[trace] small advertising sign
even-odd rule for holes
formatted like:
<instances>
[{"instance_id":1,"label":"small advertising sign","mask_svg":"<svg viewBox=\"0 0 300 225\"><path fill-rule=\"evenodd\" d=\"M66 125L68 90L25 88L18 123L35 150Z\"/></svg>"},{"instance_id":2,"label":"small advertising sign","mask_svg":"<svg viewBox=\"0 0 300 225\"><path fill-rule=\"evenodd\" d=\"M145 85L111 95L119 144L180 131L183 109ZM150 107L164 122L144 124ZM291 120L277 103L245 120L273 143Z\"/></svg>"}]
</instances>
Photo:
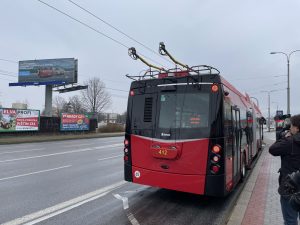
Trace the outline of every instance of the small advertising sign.
<instances>
[{"instance_id":1,"label":"small advertising sign","mask_svg":"<svg viewBox=\"0 0 300 225\"><path fill-rule=\"evenodd\" d=\"M82 114L76 114L62 113L61 116L61 121L60 130L63 131L76 131L76 130L80 131L89 130L89 123L90 121L88 115Z\"/></svg>"},{"instance_id":2,"label":"small advertising sign","mask_svg":"<svg viewBox=\"0 0 300 225\"><path fill-rule=\"evenodd\" d=\"M38 131L39 129L39 125L40 111L38 110L33 110L27 109L29 110L6 108L0 108L0 132L8 132L29 131Z\"/></svg>"},{"instance_id":3,"label":"small advertising sign","mask_svg":"<svg viewBox=\"0 0 300 225\"><path fill-rule=\"evenodd\" d=\"M277 110L276 113L277 116L283 116L283 110Z\"/></svg>"}]
</instances>

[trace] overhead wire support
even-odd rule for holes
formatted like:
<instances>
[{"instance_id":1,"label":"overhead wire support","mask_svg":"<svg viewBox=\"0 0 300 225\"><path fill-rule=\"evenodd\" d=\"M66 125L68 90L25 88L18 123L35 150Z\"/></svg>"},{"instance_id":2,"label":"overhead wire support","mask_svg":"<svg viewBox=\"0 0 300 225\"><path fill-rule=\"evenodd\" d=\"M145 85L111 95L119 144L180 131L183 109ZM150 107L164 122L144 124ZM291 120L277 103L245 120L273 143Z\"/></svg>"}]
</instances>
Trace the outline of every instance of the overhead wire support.
<instances>
[{"instance_id":1,"label":"overhead wire support","mask_svg":"<svg viewBox=\"0 0 300 225\"><path fill-rule=\"evenodd\" d=\"M71 3L84 11L94 17L102 22L113 29L122 34L131 40L137 43L142 46L146 49L159 56L163 59L173 64L173 62L167 59L162 57L155 51L149 47L132 37L119 29L106 21L93 13L80 5L77 3L71 0L66 0L69 1Z\"/></svg>"},{"instance_id":2,"label":"overhead wire support","mask_svg":"<svg viewBox=\"0 0 300 225\"><path fill-rule=\"evenodd\" d=\"M62 14L77 22L86 27L107 38L116 43L126 48L127 49L129 49L129 46L127 46L121 42L115 39L93 27L84 22L81 21L57 8L41 0L37 0L37 1ZM152 61L161 65L163 64L161 64L152 59L141 54L139 54L146 58Z\"/></svg>"}]
</instances>

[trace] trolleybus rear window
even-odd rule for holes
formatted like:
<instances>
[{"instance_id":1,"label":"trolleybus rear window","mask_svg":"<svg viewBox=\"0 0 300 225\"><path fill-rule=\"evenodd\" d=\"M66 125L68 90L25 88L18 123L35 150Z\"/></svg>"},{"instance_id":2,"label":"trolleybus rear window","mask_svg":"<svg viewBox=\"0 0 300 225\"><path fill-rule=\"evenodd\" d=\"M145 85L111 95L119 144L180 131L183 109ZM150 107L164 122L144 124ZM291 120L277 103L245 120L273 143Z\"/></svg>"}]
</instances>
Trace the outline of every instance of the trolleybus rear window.
<instances>
[{"instance_id":1,"label":"trolleybus rear window","mask_svg":"<svg viewBox=\"0 0 300 225\"><path fill-rule=\"evenodd\" d=\"M209 126L209 93L161 93L160 97L159 129L182 128L204 128Z\"/></svg>"}]
</instances>

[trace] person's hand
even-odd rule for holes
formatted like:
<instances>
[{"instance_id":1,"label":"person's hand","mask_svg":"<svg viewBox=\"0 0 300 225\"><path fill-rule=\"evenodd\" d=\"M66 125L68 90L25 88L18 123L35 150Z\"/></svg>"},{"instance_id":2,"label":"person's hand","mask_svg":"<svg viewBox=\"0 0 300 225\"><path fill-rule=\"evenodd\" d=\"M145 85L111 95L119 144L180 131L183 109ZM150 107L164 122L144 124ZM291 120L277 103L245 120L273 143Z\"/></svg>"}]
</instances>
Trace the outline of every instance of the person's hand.
<instances>
[{"instance_id":1,"label":"person's hand","mask_svg":"<svg viewBox=\"0 0 300 225\"><path fill-rule=\"evenodd\" d=\"M289 130L285 135L286 138L292 136L291 132Z\"/></svg>"}]
</instances>

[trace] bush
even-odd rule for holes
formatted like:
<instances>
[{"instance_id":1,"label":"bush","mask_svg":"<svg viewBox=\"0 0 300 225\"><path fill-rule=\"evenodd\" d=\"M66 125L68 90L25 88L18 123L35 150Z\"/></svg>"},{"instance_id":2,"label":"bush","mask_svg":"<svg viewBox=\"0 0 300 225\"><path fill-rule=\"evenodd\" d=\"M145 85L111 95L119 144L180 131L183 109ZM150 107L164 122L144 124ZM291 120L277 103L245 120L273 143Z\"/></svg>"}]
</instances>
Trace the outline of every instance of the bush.
<instances>
[{"instance_id":1,"label":"bush","mask_svg":"<svg viewBox=\"0 0 300 225\"><path fill-rule=\"evenodd\" d=\"M124 132L125 130L123 125L118 124L114 124L110 123L112 124L108 124L97 129L98 132L105 133L120 132Z\"/></svg>"}]
</instances>

